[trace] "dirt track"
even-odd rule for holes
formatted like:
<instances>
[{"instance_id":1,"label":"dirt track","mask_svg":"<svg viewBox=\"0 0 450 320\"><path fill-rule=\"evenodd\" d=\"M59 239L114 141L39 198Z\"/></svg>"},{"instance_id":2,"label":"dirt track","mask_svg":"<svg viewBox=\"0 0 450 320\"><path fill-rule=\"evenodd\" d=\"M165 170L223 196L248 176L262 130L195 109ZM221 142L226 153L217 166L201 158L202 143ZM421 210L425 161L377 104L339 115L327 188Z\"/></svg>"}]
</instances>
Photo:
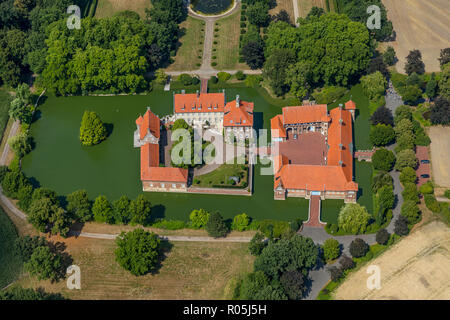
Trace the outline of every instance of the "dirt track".
<instances>
[{"instance_id":1,"label":"dirt track","mask_svg":"<svg viewBox=\"0 0 450 320\"><path fill-rule=\"evenodd\" d=\"M450 299L450 256L450 229L441 222L434 221L418 229L386 252L374 260L369 264L379 266L381 271L381 289L371 291L367 289L366 282L370 275L366 273L368 265L363 267L355 273L351 274L349 278L338 288L334 295L333 299L356 299L381 300L414 299Z\"/></svg>"},{"instance_id":2,"label":"dirt track","mask_svg":"<svg viewBox=\"0 0 450 320\"><path fill-rule=\"evenodd\" d=\"M391 44L396 51L399 61L396 67L399 72L404 73L404 67L407 56L410 50L417 49L421 51L427 72L436 72L440 71L438 57L439 59L440 50L450 46L450 28L448 22L450 14L450 2L446 0L382 0L388 11L388 17L392 22L397 35L396 41Z\"/></svg>"},{"instance_id":3,"label":"dirt track","mask_svg":"<svg viewBox=\"0 0 450 320\"><path fill-rule=\"evenodd\" d=\"M450 157L450 127L434 126L429 129L428 133L432 141L430 148L431 152L432 168L432 174L433 180L438 186L450 188L450 163L448 160Z\"/></svg>"}]
</instances>

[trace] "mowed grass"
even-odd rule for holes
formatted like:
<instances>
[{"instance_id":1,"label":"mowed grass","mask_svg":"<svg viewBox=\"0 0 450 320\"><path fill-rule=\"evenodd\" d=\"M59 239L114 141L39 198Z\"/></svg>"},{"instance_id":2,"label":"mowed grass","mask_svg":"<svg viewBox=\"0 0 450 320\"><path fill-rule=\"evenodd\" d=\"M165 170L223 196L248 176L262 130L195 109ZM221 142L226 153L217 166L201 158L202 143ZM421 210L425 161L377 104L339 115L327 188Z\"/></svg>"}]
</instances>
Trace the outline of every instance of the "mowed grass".
<instances>
[{"instance_id":1,"label":"mowed grass","mask_svg":"<svg viewBox=\"0 0 450 320\"><path fill-rule=\"evenodd\" d=\"M15 250L15 242L18 237L18 234L13 224L8 217L4 211L0 207L0 289L1 289L8 285L19 277L22 269L22 263L20 258L17 254Z\"/></svg>"},{"instance_id":2,"label":"mowed grass","mask_svg":"<svg viewBox=\"0 0 450 320\"><path fill-rule=\"evenodd\" d=\"M142 18L146 17L145 8L151 9L151 0L98 0L97 9L96 7L95 17L99 18L112 17L115 13L126 10L136 11L140 16Z\"/></svg>"},{"instance_id":3,"label":"mowed grass","mask_svg":"<svg viewBox=\"0 0 450 320\"><path fill-rule=\"evenodd\" d=\"M288 13L292 23L294 23L295 16L294 13L293 1L291 0L277 0L276 3L276 7L273 8L269 10L269 14L272 15L274 15L278 13L282 10L284 10Z\"/></svg>"},{"instance_id":4,"label":"mowed grass","mask_svg":"<svg viewBox=\"0 0 450 320\"><path fill-rule=\"evenodd\" d=\"M214 25L214 29L218 28L220 30L214 32L213 46L212 59L212 63L216 62L218 64L214 68L221 70L248 69L250 68L244 63L239 63L239 48L240 26L240 22L241 12L239 11L232 15L223 19L217 21L218 25ZM215 55L217 59L213 59ZM215 41L218 44L214 44Z\"/></svg>"},{"instance_id":5,"label":"mowed grass","mask_svg":"<svg viewBox=\"0 0 450 320\"><path fill-rule=\"evenodd\" d=\"M196 176L194 179L194 186L201 187L213 187L216 185L230 185L230 177L236 177L240 178L240 182L236 185L242 185L244 182L248 184L248 168L243 169L242 166L246 165L234 164L224 164L212 172L202 175ZM196 183L197 180L200 183Z\"/></svg>"},{"instance_id":6,"label":"mowed grass","mask_svg":"<svg viewBox=\"0 0 450 320\"><path fill-rule=\"evenodd\" d=\"M202 61L204 42L204 29L205 27L202 20L192 18L189 15L186 20L180 24L180 28L184 35L179 40L180 44L173 62L167 69L167 71L173 71L194 70L199 69Z\"/></svg>"},{"instance_id":7,"label":"mowed grass","mask_svg":"<svg viewBox=\"0 0 450 320\"><path fill-rule=\"evenodd\" d=\"M231 294L228 283L244 273L252 271L254 258L248 253L248 244L244 243L172 242L165 252L165 257L161 263L161 268L154 274L137 277L121 268L115 260L114 252L116 245L114 241L106 240L79 238L71 239L64 240L67 244L67 250L81 270L81 290L67 290L65 281L53 284L48 281L39 281L26 277L20 280L20 284L26 287L42 287L51 292L59 292L71 299L194 299L231 299Z\"/></svg>"},{"instance_id":8,"label":"mowed grass","mask_svg":"<svg viewBox=\"0 0 450 320\"><path fill-rule=\"evenodd\" d=\"M300 17L306 17L310 11L312 7L316 7L323 8L326 12L327 10L327 0L297 0L297 3L299 10ZM330 11L334 11L333 1L329 0Z\"/></svg>"}]
</instances>

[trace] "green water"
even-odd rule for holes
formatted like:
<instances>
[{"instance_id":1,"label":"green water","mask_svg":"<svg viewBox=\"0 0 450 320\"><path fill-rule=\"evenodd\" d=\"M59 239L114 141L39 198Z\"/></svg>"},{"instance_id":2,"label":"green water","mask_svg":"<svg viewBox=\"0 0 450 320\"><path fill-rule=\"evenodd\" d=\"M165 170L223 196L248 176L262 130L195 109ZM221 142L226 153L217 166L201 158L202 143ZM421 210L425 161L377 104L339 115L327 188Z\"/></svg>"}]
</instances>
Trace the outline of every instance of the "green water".
<instances>
[{"instance_id":1,"label":"green water","mask_svg":"<svg viewBox=\"0 0 450 320\"><path fill-rule=\"evenodd\" d=\"M191 4L194 11L200 12L206 14L217 14L223 12L230 7L233 1L231 0L191 0Z\"/></svg>"},{"instance_id":2,"label":"green water","mask_svg":"<svg viewBox=\"0 0 450 320\"><path fill-rule=\"evenodd\" d=\"M78 189L86 189L91 200L101 194L105 195L112 201L123 195L134 198L141 193L139 149L133 148L133 133L136 128L135 119L146 111L146 106L150 106L154 112L160 116L172 113L172 104L173 98L171 92L155 91L146 96L82 97L49 97L39 109L39 117L32 125L31 130L36 145L34 150L22 160L23 170L27 176L33 178L43 186L53 189L59 194L66 195ZM295 218L307 219L308 201L304 199L288 199L284 201L273 201L273 176L260 176L259 165L255 167L254 193L252 197L161 193L145 193L146 197L152 202L154 218L162 218L187 220L190 212L197 208L220 211L224 217L229 218L244 212L255 219L268 219L289 220ZM78 138L81 119L85 109L97 112L105 123L112 124L113 130L107 140L96 146L90 147L82 147ZM255 102L255 122L258 127L270 128L270 118L281 112L280 107L269 104L254 88L228 88L226 92L227 101L233 100L238 93L242 100ZM323 201L322 210L327 222L335 216L343 202Z\"/></svg>"}]
</instances>

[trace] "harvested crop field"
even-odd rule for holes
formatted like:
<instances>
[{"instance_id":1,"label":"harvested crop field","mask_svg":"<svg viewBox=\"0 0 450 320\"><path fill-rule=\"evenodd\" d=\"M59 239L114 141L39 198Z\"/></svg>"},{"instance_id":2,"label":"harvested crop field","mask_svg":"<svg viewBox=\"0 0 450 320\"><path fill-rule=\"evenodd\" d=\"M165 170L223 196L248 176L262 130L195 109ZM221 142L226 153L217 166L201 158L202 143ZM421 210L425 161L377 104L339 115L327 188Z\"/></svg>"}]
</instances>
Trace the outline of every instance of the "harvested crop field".
<instances>
[{"instance_id":1,"label":"harvested crop field","mask_svg":"<svg viewBox=\"0 0 450 320\"><path fill-rule=\"evenodd\" d=\"M438 299L450 299L450 256L450 228L440 221L434 221L419 228L410 235L402 240L393 247L374 260L369 264L379 266L381 273L381 290L369 290L366 285L367 280L370 275L366 273L368 265L364 266L356 272L350 275L348 279L335 290L333 298L338 300L345 299L358 300L362 299L373 300L387 300Z\"/></svg>"},{"instance_id":2,"label":"harvested crop field","mask_svg":"<svg viewBox=\"0 0 450 320\"><path fill-rule=\"evenodd\" d=\"M392 22L397 36L396 41L391 44L396 51L399 61L396 66L398 72L404 73L404 67L407 56L410 50L417 49L421 51L427 72L439 72L440 70L438 58L440 54L440 50L444 48L450 47L450 27L448 23L448 18L450 15L450 4L448 0L430 0L426 1L420 0L405 0L401 1L395 0L382 0L388 12L388 17Z\"/></svg>"},{"instance_id":3,"label":"harvested crop field","mask_svg":"<svg viewBox=\"0 0 450 320\"><path fill-rule=\"evenodd\" d=\"M438 186L450 188L450 163L448 160L450 157L450 127L437 126L433 126L429 128L428 133L432 142L430 146L431 153L432 169L432 174L433 180Z\"/></svg>"}]
</instances>

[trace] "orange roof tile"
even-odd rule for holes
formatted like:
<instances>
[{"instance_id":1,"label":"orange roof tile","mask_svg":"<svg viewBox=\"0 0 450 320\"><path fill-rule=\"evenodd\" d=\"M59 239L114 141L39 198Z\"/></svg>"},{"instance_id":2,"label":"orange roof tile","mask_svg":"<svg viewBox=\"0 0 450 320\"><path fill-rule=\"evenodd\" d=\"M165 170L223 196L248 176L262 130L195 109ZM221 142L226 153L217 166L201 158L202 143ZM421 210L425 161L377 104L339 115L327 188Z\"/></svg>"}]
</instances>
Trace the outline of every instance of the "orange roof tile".
<instances>
[{"instance_id":1,"label":"orange roof tile","mask_svg":"<svg viewBox=\"0 0 450 320\"><path fill-rule=\"evenodd\" d=\"M225 102L225 93L211 93L185 94L174 94L174 113L211 112L224 112Z\"/></svg>"},{"instance_id":2,"label":"orange roof tile","mask_svg":"<svg viewBox=\"0 0 450 320\"><path fill-rule=\"evenodd\" d=\"M345 103L345 109L348 110L354 110L356 109L356 105L354 101L350 100L349 101Z\"/></svg>"},{"instance_id":3,"label":"orange roof tile","mask_svg":"<svg viewBox=\"0 0 450 320\"><path fill-rule=\"evenodd\" d=\"M236 99L226 104L224 111L224 115L223 124L224 127L253 127L253 114L254 106L253 102L239 101L239 107L237 104Z\"/></svg>"},{"instance_id":4,"label":"orange roof tile","mask_svg":"<svg viewBox=\"0 0 450 320\"><path fill-rule=\"evenodd\" d=\"M310 106L306 106L284 107L282 110L282 120L284 125L291 124L305 123L322 122L326 122L330 121L327 110L327 105L312 105Z\"/></svg>"},{"instance_id":5,"label":"orange roof tile","mask_svg":"<svg viewBox=\"0 0 450 320\"><path fill-rule=\"evenodd\" d=\"M141 116L136 120L136 124L140 127L140 139L142 139L147 135L148 131L154 136L158 139L160 138L160 119L148 108L146 113L142 116Z\"/></svg>"},{"instance_id":6,"label":"orange roof tile","mask_svg":"<svg viewBox=\"0 0 450 320\"><path fill-rule=\"evenodd\" d=\"M149 167L141 178L146 181L169 182L187 183L188 171L187 169L178 168L172 167Z\"/></svg>"},{"instance_id":7,"label":"orange roof tile","mask_svg":"<svg viewBox=\"0 0 450 320\"><path fill-rule=\"evenodd\" d=\"M271 119L271 134L272 138L286 138L286 132L283 126L282 120L282 116L280 115L278 115Z\"/></svg>"}]
</instances>

